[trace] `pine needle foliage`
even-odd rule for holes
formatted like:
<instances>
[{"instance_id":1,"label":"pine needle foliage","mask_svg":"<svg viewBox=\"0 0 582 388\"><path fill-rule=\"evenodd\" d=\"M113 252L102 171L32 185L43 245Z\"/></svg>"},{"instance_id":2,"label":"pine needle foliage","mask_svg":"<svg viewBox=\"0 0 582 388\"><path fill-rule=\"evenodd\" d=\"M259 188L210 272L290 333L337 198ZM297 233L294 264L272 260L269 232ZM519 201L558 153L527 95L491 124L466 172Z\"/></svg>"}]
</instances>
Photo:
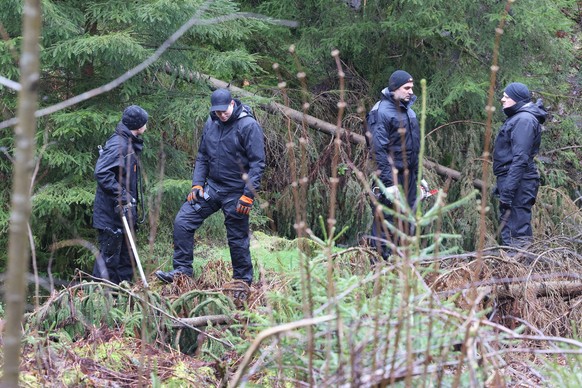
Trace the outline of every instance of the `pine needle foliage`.
<instances>
[{"instance_id":1,"label":"pine needle foliage","mask_svg":"<svg viewBox=\"0 0 582 388\"><path fill-rule=\"evenodd\" d=\"M337 252L331 263L320 241L313 257L306 258L311 285L313 315L337 314L337 321L314 326L311 334L302 329L295 330L293 334L274 337L265 342L247 377L260 384L271 385L293 380L318 385L371 385L381 379L380 375L392 370L396 374L404 372L406 363L422 362L424 350L428 351L439 363L448 364L447 358L457 359L457 354L447 354L447 350L463 340L463 332L455 319L442 319L436 322L426 313L431 309L431 300L424 295L419 283L411 279L412 284L407 284L403 277L382 265L371 271L367 254ZM301 304L302 297L300 275L297 271L289 271L285 289L268 294L268 315L272 319L257 326L249 326L250 330L262 330L284 322L292 322L303 318ZM314 353L298 352L292 349L305 349L311 335L317 343ZM422 375L423 382L438 380L438 373ZM453 305L446 302L438 305L441 310L456 309ZM329 278L328 265L333 266L333 278ZM333 284L334 295L330 296L330 280ZM251 318L259 323L261 318L253 314ZM404 291L410 287L414 290L409 294ZM313 373L310 377L307 373L312 368ZM408 344L404 337L412 339ZM375 366L383 370L374 371ZM429 331L435 334L427 337Z\"/></svg>"},{"instance_id":2,"label":"pine needle foliage","mask_svg":"<svg viewBox=\"0 0 582 388\"><path fill-rule=\"evenodd\" d=\"M172 345L186 353L193 353L197 346L196 338L200 331L192 329L185 333L172 327L175 319L231 313L235 305L222 293L195 290L171 299L160 294L161 290L143 290L139 294L129 288L127 282L118 286L85 281L80 284L52 293L39 309L27 316L27 329L48 337L55 331L64 332L74 341L87 338L95 328L121 328L127 337L139 338L153 344L158 341Z\"/></svg>"},{"instance_id":3,"label":"pine needle foliage","mask_svg":"<svg viewBox=\"0 0 582 388\"><path fill-rule=\"evenodd\" d=\"M97 157L96 147L107 139L125 106L137 102L151 113L143 160L148 204L159 194L164 179L189 180L202 126L207 116L209 86L202 80L188 81L168 69L200 71L239 86L250 84L246 89L270 98L277 83L271 67L275 61L287 86L290 107L301 109L303 102L309 102L308 113L332 123L336 122L339 91L337 70L328 53L338 48L345 68L347 106L342 126L363 135L363 115L356 110L361 106L365 112L375 102L391 71L404 67L416 77L428 79L427 133L436 128L427 138L427 157L463 172L462 183L446 183L435 176L430 185L449 188L449 200L454 201L469 193L471 180L479 177L485 102L494 30L503 12L505 2L493 1L364 1L241 1L215 0L201 16L202 20L244 10L299 22L297 29L268 24L265 20L243 19L191 28L157 63L115 90L39 120L39 169L34 190L62 181L75 192L78 185L88 192L93 188L92 169ZM94 1L47 1L43 2L41 105L45 107L96 87L127 71L152 53L173 32L201 8L202 0ZM575 59L572 37L575 19L567 10L577 9L575 0L519 0L513 3L500 48L500 68L497 91L510 81L523 81L552 104L554 116L547 124L541 153L577 144L578 123L565 117L577 104L562 97L569 89L567 70ZM290 141L286 121L266 116L259 117L267 136L269 163L261 199L273 230L295 238L293 203L290 186L290 164L285 160L286 144ZM342 206L337 221L350 227L340 243L354 244L369 229L370 215L356 177L344 167L351 163L364 172L366 152L351 146L345 148L337 202ZM307 150L309 224L319 233L318 219L329 207L330 146L328 136L309 131ZM5 0L1 20L7 35L1 42L0 62L4 76L16 80L22 4L17 0ZM571 196L576 194L577 148L569 152L549 154L540 165L546 185L564 185ZM473 249L477 223L473 205L455 210L455 217L444 218L445 226L463 234L464 249ZM65 219L62 235L38 235L36 241L52 241L91 235L90 219ZM4 118L12 117L15 107L15 92L1 87L0 96ZM184 195L176 191L164 198L174 210ZM165 210L161 214L162 230L169 230L174 216ZM10 179L10 160L0 159L1 176ZM12 148L10 132L4 129L0 147ZM305 71L308 88L304 89L296 75ZM298 125L290 130L295 141L302 130ZM264 100L244 100L257 109ZM50 220L38 216L34 223L49 224ZM504 116L498 111L494 125L499 126ZM1 209L0 220L8 220L7 209ZM82 214L90 214L92 208L84 204ZM45 201L58 207L58 199ZM491 233L495 234L495 221L491 221ZM59 255L54 259L68 261Z\"/></svg>"},{"instance_id":4,"label":"pine needle foliage","mask_svg":"<svg viewBox=\"0 0 582 388\"><path fill-rule=\"evenodd\" d=\"M328 52L339 48L346 70L348 109L341 125L362 135L363 116L356 107L370 107L392 71L401 67L428 81L428 126L438 128L428 138L428 156L463 172L459 183L444 182L432 175L433 186L448 188L433 202L425 202L419 212L408 211L396 217L417 223L417 232L390 262L369 266L374 253L361 247L338 252L337 244L357 241L370 222L369 204L356 171L365 171L366 151L348 144L340 147L337 167L329 137L284 120L258 115L265 129L270 160L266 188L258 200L268 204L265 211L282 233L293 236L296 215L290 175L306 178L304 205L310 240L298 239L299 261L277 276L282 286L267 295L264 307L240 313L249 319L220 333L241 353L252 338L275 325L327 314L332 320L268 338L245 378L255 378L261 385L304 384L326 386L387 384L474 386L491 385L497 368L505 362L498 349L514 345L517 331L506 330L485 319L488 310L460 309L456 298L440 299L424 282L425 275L440 275L439 268L422 264L428 258L437 261L460 246L469 251L478 235L478 197L470 182L480 174L484 112L493 32L501 16L503 1L395 0L355 2L252 0L240 2L242 8L300 21L300 28L267 27L265 22L247 19L192 28L160 61L114 91L39 120L37 171L34 188L33 240L42 271L54 259L53 270L65 277L72 266L90 265L90 255L77 248L49 250L50 246L70 236L91 240L90 215L94 185L91 173L97 156L96 146L104 142L113 129L124 106L137 102L151 113L143 161L149 204L161 192L158 222L168 227L187 190L201 126L207 115L209 87L202 81L189 82L167 68L201 71L269 96L277 83L269 70L273 62L280 63L292 106L300 109L309 102L308 112L335 123L340 96L337 73ZM172 32L199 9L203 1L190 0L102 1L44 1L41 92L44 107L105 83L142 61ZM552 146L542 150L542 172L546 185L540 191L541 211L536 211L535 230L542 237L547 231L570 235L574 251L580 234L579 205L570 198L576 180L559 163L579 166L577 155L579 124L564 113L575 109L577 101L562 101L573 80L561 71L575 61L572 40L559 37L572 31L574 19L562 10L576 7L575 0L517 0L502 40L498 92L510 81L523 81L557 107L544 135ZM159 291L136 293L125 285L112 287L99 283L82 283L50 295L45 304L28 316L26 329L45 335L51 342L55 331L78 341L99 326L120 327L126 335L171 345L189 354L200 351L206 358L223 361L228 352L223 341L210 338L200 346L198 333L173 331L169 317L233 312L233 304L219 292L193 290L172 301ZM1 42L0 61L4 75L16 80L20 33L21 1L5 0L1 20L8 37ZM0 163L0 178L10 181L12 139L7 130L0 140L4 155ZM217 0L200 18L208 18L239 11L236 1ZM16 93L2 86L0 96L4 118L13 116ZM329 235L322 218L333 205L339 210L334 220L342 231ZM338 173L337 205L329 201L330 175ZM493 243L497 217L490 208L486 243ZM227 274L221 261L208 278L216 284ZM296 167L284 155L289 149L304 160ZM0 208L0 231L6 228L9 208ZM0 189L1 202L8 203L8 191ZM311 86L295 75L304 71ZM209 327L207 336L221 331ZM551 158L561 147L570 147ZM495 125L503 119L499 111Z\"/></svg>"},{"instance_id":5,"label":"pine needle foliage","mask_svg":"<svg viewBox=\"0 0 582 388\"><path fill-rule=\"evenodd\" d=\"M246 50L245 45L252 33L264 28L263 21L238 19L227 22L196 26L189 31L150 68L112 91L75 106L39 119L37 172L33 194L36 199L33 229L34 240L50 243L71 238L95 236L91 226L92 194L94 187L93 169L98 156L97 145L103 145L114 129L124 108L132 103L142 105L150 114L142 162L147 203L166 178L188 180L192 173L192 167L202 126L208 114L209 87L203 82L192 84L183 82L166 73L166 67L202 71L230 80L241 80L262 70L256 64L260 56ZM98 87L131 69L145 59L185 22L198 12L206 2L199 0L172 1L152 0L136 2L116 1L47 1L43 2L43 20L41 58L41 108ZM18 48L21 30L22 1L8 0L3 3L3 11L0 20L6 33L1 42L0 59L3 77L18 80ZM213 1L199 17L203 19L236 13L239 6L232 0ZM0 88L0 101L5 119L12 116L15 109L15 92L7 88ZM1 144L9 155L12 148L10 129L4 129ZM9 179L12 164L8 158L1 158L0 170ZM67 250L57 250L54 260L73 263L66 255ZM170 226L174 215L164 214L163 222ZM8 209L2 209L0 220L7 220ZM59 228L48 228L57 219L61 222ZM36 247L43 250L47 245Z\"/></svg>"},{"instance_id":6,"label":"pine needle foliage","mask_svg":"<svg viewBox=\"0 0 582 388\"><path fill-rule=\"evenodd\" d=\"M441 0L419 1L366 1L357 9L350 9L345 2L303 2L299 7L284 7L276 0L261 2L259 10L268 14L276 13L300 21L302 26L294 43L299 58L304 64L319 63L323 65L311 69L308 75L314 88L335 73L329 58L329 51L339 49L343 61L358 74L363 75L371 85L364 93L366 106L370 107L381 89L385 87L390 73L398 68L405 68L418 79L425 78L429 86L428 127L435 126L454 120L484 120L486 95L493 33L502 14L504 2L490 1L452 3ZM524 81L533 90L562 88L566 86L564 74L553 70L557 67L566 68L573 59L573 47L569 40L556 37L556 30L571 31L575 22L563 14L562 9L574 7L574 2L570 0L556 2L546 1L519 0L512 5L511 20L505 30L501 47L501 67L498 91L512 81ZM458 164L462 159L462 152L454 156ZM481 143L471 145L476 151L481 149ZM444 142L438 142L437 147L447 148ZM471 127L459 129L465 132L472 131ZM276 44L281 39L274 35L273 40ZM289 60L284 63L291 67Z\"/></svg>"},{"instance_id":7,"label":"pine needle foliage","mask_svg":"<svg viewBox=\"0 0 582 388\"><path fill-rule=\"evenodd\" d=\"M356 109L362 106L366 112L378 98L380 90L386 86L389 75L398 68L405 68L418 80L427 79L427 158L462 172L462 182L445 182L435 175L430 182L434 187L446 187L451 201L461 198L471 190L472 179L481 179L487 94L495 28L504 14L505 2L491 1L453 3L441 0L417 1L394 1L338 2L318 1L283 2L276 0L257 2L241 1L243 9L254 10L269 15L297 20L301 25L293 30L274 27L263 37L268 43L259 47L277 63L288 93L290 106L301 111L304 102L309 103L308 113L332 123L336 123L337 101L334 91L338 88L337 70L328 53L338 48L344 66L347 102L345 115L356 120L342 120L342 126L358 134L364 134L362 116ZM526 83L537 97L544 97L553 115L565 107L580 104L574 100L564 101L564 95L576 84L565 70L576 61L573 43L577 18L569 16L565 9L576 9L575 0L549 1L517 0L512 5L500 46L500 69L495 87L500 99L502 89L510 82L518 81ZM319 176L315 170L323 166L329 143L309 130L309 175L318 177L309 183L320 188L310 187L307 201L309 224L313 227L318 214L328 206L325 202L328 171ZM566 154L552 154L552 163L541 166L544 182L567 185L571 190L578 185L566 177L576 175L577 162ZM464 210L456 209L454 217L444 219L446 225L463 234L463 248L473 250L478 231L478 222L474 204ZM558 136L579 132L580 127L569 127L565 118L547 122L542 146L541 155ZM291 188L278 189L274 215L278 220L293 219ZM489 233L488 242L493 243L497 228L494 214L490 212L492 219L487 220ZM288 235L293 232L292 221L277 222L279 231ZM365 230L364 225L370 221L357 216L345 218L356 221L354 230ZM492 128L499 128L504 118L498 104ZM307 79L306 89L295 75L304 71ZM577 109L566 108L567 116ZM299 138L299 129L293 129L292 133ZM340 185L340 190L351 185L347 183ZM488 197L492 203L491 212L495 206L495 201ZM489 179L488 187L492 187L493 179ZM356 162L356 166L363 170L363 165Z\"/></svg>"}]
</instances>

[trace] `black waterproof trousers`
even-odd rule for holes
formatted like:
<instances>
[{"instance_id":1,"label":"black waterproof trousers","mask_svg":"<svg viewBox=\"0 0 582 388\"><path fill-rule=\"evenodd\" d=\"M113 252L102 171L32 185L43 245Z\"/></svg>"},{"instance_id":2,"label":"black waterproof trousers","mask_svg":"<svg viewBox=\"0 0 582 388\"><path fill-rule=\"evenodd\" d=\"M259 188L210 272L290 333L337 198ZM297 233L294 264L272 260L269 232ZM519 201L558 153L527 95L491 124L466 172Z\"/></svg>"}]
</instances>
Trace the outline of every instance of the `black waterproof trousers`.
<instances>
[{"instance_id":1,"label":"black waterproof trousers","mask_svg":"<svg viewBox=\"0 0 582 388\"><path fill-rule=\"evenodd\" d=\"M383 258L386 259L391 255L391 248L387 245L387 241L390 241L398 247L401 243L398 239L391 238L391 236L384 233L385 229L389 231L382 223L381 220L372 204L373 220L371 234L372 238L370 240L369 245L380 251ZM405 183L405 174L398 174L398 184L405 189L406 197L409 206L414 209L414 205L416 200L417 192L416 183L417 185L417 173L416 169L409 173ZM395 223L394 217L384 211L383 216L385 221L397 227L399 223ZM380 195L378 199L380 203L388 207L394 208L394 204L382 195ZM406 233L410 235L414 233L414 225L403 225Z\"/></svg>"},{"instance_id":2,"label":"black waterproof trousers","mask_svg":"<svg viewBox=\"0 0 582 388\"><path fill-rule=\"evenodd\" d=\"M532 214L532 208L536 201L536 198L540 183L539 179L525 179L520 182L511 204L511 208L500 215L501 237L501 244L507 246L522 247L532 242L533 233L531 224ZM497 179L497 187L500 192L504 186L506 176L499 176Z\"/></svg>"},{"instance_id":3,"label":"black waterproof trousers","mask_svg":"<svg viewBox=\"0 0 582 388\"><path fill-rule=\"evenodd\" d=\"M118 285L121 281L127 281L131 282L133 278L133 268L129 251L130 247L128 242L124 234L121 229L115 229L107 228L98 230L98 241L100 250L100 254L94 265L93 276L99 278L106 279Z\"/></svg>"},{"instance_id":4,"label":"black waterproof trousers","mask_svg":"<svg viewBox=\"0 0 582 388\"><path fill-rule=\"evenodd\" d=\"M225 224L233 269L233 279L241 280L251 284L253 277L253 269L250 252L249 221L249 216L237 213L236 207L243 192L222 192L207 185L204 189L207 199L196 202L184 202L175 219L173 236L174 240L174 247L173 268L185 274L192 276L192 270L194 243L194 235L196 231L210 215L222 209L225 219Z\"/></svg>"}]
</instances>

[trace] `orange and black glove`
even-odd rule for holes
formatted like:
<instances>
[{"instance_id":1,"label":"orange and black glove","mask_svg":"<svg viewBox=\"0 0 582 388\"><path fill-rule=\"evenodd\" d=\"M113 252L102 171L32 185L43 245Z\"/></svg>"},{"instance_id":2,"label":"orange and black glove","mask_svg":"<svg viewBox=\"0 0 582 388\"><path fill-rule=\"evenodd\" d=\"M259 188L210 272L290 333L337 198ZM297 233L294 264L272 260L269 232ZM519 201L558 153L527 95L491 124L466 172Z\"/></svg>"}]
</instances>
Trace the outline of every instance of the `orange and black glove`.
<instances>
[{"instance_id":1,"label":"orange and black glove","mask_svg":"<svg viewBox=\"0 0 582 388\"><path fill-rule=\"evenodd\" d=\"M187 198L188 202L196 202L204 198L204 191L201 185L193 185L192 188L191 192L189 193Z\"/></svg>"},{"instance_id":2,"label":"orange and black glove","mask_svg":"<svg viewBox=\"0 0 582 388\"><path fill-rule=\"evenodd\" d=\"M253 199L248 197L244 195L243 195L239 198L238 203L236 208L236 212L241 214L248 215L249 215L250 212L252 208L253 203Z\"/></svg>"}]
</instances>

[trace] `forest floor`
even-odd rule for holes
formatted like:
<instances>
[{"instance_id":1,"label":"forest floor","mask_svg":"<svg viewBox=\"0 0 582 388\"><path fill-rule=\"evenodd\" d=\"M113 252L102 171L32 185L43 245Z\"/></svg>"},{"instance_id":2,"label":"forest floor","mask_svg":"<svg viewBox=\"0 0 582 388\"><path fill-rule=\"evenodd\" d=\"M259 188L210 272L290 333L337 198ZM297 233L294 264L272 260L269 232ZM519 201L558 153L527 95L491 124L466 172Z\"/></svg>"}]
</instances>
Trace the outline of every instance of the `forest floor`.
<instances>
[{"instance_id":1,"label":"forest floor","mask_svg":"<svg viewBox=\"0 0 582 388\"><path fill-rule=\"evenodd\" d=\"M294 242L269 237L268 243L253 247L257 255L265 257L276 251L285 252L272 261L279 263L262 268L261 279L252 286L245 301L233 297L239 286L230 282L230 267L225 248L209 249L205 254L208 260L195 278L181 278L171 285L161 284L153 275L148 278L151 290L168 304L177 303L183 295L195 295L199 303L200 293L221 294L227 298L222 312L230 317L230 321L208 326L202 325L194 328L200 335L186 334L190 328L178 328L178 336L171 336L163 329L152 338L143 338L143 327L133 324L96 324L84 321L81 330L67 330L79 321L71 310L63 320L56 315L49 317L56 321L42 327L30 320L25 327L21 368L21 387L49 386L54 387L193 387L226 386L243 359L244 352L254 337L243 327L251 322L250 315L265 316L269 295L281 293L287 278L284 263L295 259ZM504 364L496 373L500 379L490 378L485 386L530 387L548 385L558 380L567 385L582 381L582 361L580 357L558 352L550 339L560 338L579 342L582 327L582 258L578 253L576 240L565 238L538 241L525 252L513 252L494 249L449 256L424 274L424 284L436 294L452 299L461 310L470 310L477 295L483 297L477 308L487 312L486 320L511 330L520 329L533 340L520 342L520 351L509 351L503 356ZM221 353L218 357L203 349L210 338L225 339L226 327L238 323L243 345ZM581 76L577 67L570 77L572 101L579 101L582 94ZM68 306L73 310L77 307L71 300L63 301L57 297L49 297L39 309L61 300L59 307ZM83 298L87 296L72 290L73 286L56 291L54 295ZM570 39L582 54L581 25ZM582 180L581 170L572 164L568 175L574 179ZM143 289L137 281L127 293L138 296ZM582 129L582 116L579 112L572 117L576 125ZM191 316L183 305L177 315L183 318ZM250 380L263 386L263 373ZM454 368L444 367L446 373L455 373ZM131 302L124 305L129 315ZM271 383L270 386L283 386L285 383ZM41 315L33 311L29 316Z\"/></svg>"},{"instance_id":2,"label":"forest floor","mask_svg":"<svg viewBox=\"0 0 582 388\"><path fill-rule=\"evenodd\" d=\"M95 325L89 322L85 312L83 326L72 331L72 325L82 320L73 313L59 319L59 309L81 310L87 306L75 303L80 300L89 300L98 293L95 289L80 292L77 284L60 291L31 316L25 333L21 380L22 386L91 387L186 386L194 387L225 386L241 363L246 349L256 335L248 328L260 317L267 318L268 295L280 294L288 281L282 268L278 270L261 268L262 274L242 305L232 296L239 286L230 282L230 262L223 259L210 259L204 265L196 278L179 277L173 284L165 285L150 276L150 294L159 295L158 306L171 306L178 317L187 318L202 305L214 303L223 307L199 311L199 315L210 317L224 313L230 317L228 321L208 326L203 324L194 328L199 335L192 336L189 328L176 329L173 335L168 334L167 326L158 324L154 337L143 338L144 322L132 323L130 315L139 316L135 311L143 287L137 282L128 292L135 300L120 302L119 294L114 294L114 304L98 314L108 315L125 314L124 323ZM486 320L514 331L521 326L525 333L538 338L562 337L577 340L582 323L582 259L564 240L556 241L560 246L548 246L547 241L530 247L529 253L493 250L485 250L479 255L471 253L447 257L424 276L425 285L443 298L452 298L460 311L472 309L475 295L485 295L477 307L487 313ZM492 379L487 385L496 387L501 380L504 386L537 386L549 383L546 373L548 360L567 369L574 363L580 373L581 361L564 354L544 354L544 350L555 350L556 346L549 341L531 340L525 349L503 355L505 363L496 373L499 380ZM237 325L241 343L229 350L213 353L211 345L213 337L233 344L228 328ZM268 250L289 249L294 243L263 236L262 248ZM251 380L263 387L265 374L260 373ZM44 314L42 322L53 321L49 326L35 323L34 316L40 318ZM57 307L52 317L45 307L51 303ZM282 264L286 260L284 255L276 259ZM224 247L221 252L209 255L224 255ZM451 374L455 368L446 368ZM63 301L63 295L71 298Z\"/></svg>"}]
</instances>

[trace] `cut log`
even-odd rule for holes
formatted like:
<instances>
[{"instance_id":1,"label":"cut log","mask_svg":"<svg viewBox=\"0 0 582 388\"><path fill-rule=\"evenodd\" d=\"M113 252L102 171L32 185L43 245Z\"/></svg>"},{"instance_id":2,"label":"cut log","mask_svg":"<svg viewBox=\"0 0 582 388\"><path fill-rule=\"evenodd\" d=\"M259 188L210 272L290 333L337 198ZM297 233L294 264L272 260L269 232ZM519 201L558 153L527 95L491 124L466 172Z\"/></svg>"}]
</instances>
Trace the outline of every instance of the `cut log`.
<instances>
[{"instance_id":1,"label":"cut log","mask_svg":"<svg viewBox=\"0 0 582 388\"><path fill-rule=\"evenodd\" d=\"M214 325L225 324L231 323L234 319L230 316L226 315L211 315L209 316L204 316L188 318L180 318L173 322L172 327L177 328L194 327L198 327L207 326L210 324Z\"/></svg>"},{"instance_id":2,"label":"cut log","mask_svg":"<svg viewBox=\"0 0 582 388\"><path fill-rule=\"evenodd\" d=\"M332 136L345 136L351 143L356 144L365 145L366 141L365 136L350 131L333 124L275 102L267 102L259 104L261 108L269 112L283 115L298 123L304 123L311 128L323 132ZM164 67L165 72L190 82L205 80L214 88L225 88L230 90L241 96L267 99L232 85L228 83L201 73L180 69L176 69L168 63ZM425 160L422 164L427 168L433 170L439 175L457 180L461 178L461 172L442 166L437 163ZM474 187L480 190L483 188L483 181L475 178L472 183Z\"/></svg>"},{"instance_id":3,"label":"cut log","mask_svg":"<svg viewBox=\"0 0 582 388\"><path fill-rule=\"evenodd\" d=\"M546 297L556 295L563 297L573 298L582 295L582 282L566 281L552 281L550 282L536 282L512 284L506 284L494 286L483 287L479 287L479 291L488 291L498 299L517 299L522 298L526 295L534 295L537 297Z\"/></svg>"},{"instance_id":4,"label":"cut log","mask_svg":"<svg viewBox=\"0 0 582 388\"><path fill-rule=\"evenodd\" d=\"M502 279L479 282L480 284L473 285L469 284L453 289L445 289L441 291L437 291L437 295L444 297L473 290L476 290L479 295L488 296L497 299L519 299L525 296L545 297L558 295L564 298L574 298L582 296L582 282L579 280L556 280L552 281L530 280L519 278L515 279Z\"/></svg>"}]
</instances>

